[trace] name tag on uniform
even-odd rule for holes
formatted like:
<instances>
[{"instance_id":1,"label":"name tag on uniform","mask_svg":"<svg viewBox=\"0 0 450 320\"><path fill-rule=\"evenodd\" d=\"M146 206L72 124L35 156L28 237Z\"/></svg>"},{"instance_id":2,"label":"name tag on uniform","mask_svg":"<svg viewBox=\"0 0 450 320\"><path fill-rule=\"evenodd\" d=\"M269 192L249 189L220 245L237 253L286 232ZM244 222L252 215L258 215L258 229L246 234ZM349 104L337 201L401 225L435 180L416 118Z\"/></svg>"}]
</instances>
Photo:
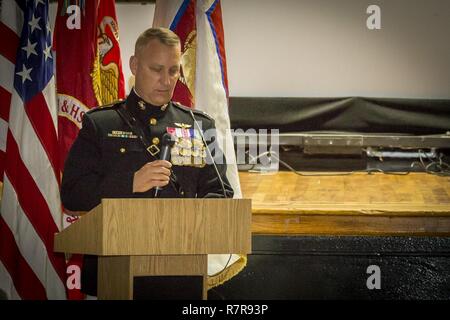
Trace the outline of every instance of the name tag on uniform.
<instances>
[{"instance_id":1,"label":"name tag on uniform","mask_svg":"<svg viewBox=\"0 0 450 320\"><path fill-rule=\"evenodd\" d=\"M133 132L122 131L116 130L114 130L107 134L108 137L124 138L131 139L136 139L137 137L137 135L134 135Z\"/></svg>"},{"instance_id":2,"label":"name tag on uniform","mask_svg":"<svg viewBox=\"0 0 450 320\"><path fill-rule=\"evenodd\" d=\"M199 131L191 128L175 128L167 127L167 131L173 138L174 144L171 148L171 164L179 166L183 166L204 167L206 164L206 148L203 142Z\"/></svg>"}]
</instances>

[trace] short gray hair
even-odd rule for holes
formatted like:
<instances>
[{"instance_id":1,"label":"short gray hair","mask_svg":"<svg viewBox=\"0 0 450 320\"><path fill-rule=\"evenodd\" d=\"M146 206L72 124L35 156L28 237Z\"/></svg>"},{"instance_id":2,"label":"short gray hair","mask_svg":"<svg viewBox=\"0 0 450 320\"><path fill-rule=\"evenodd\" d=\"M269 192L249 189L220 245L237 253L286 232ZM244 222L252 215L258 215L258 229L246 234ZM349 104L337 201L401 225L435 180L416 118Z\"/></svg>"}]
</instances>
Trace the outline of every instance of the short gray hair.
<instances>
[{"instance_id":1,"label":"short gray hair","mask_svg":"<svg viewBox=\"0 0 450 320\"><path fill-rule=\"evenodd\" d=\"M138 38L135 45L135 54L149 43L153 39L157 39L163 44L170 46L175 46L181 44L180 39L173 31L167 28L158 27L160 28L150 28L144 31Z\"/></svg>"}]
</instances>

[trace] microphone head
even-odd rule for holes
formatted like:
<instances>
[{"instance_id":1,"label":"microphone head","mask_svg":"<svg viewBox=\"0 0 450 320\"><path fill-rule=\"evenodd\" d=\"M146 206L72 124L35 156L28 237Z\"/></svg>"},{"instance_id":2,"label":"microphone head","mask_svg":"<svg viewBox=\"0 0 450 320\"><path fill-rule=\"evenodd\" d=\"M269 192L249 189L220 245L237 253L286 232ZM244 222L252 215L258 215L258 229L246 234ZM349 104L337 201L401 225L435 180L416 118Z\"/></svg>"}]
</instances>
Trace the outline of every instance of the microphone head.
<instances>
[{"instance_id":1,"label":"microphone head","mask_svg":"<svg viewBox=\"0 0 450 320\"><path fill-rule=\"evenodd\" d=\"M166 132L162 137L161 140L161 145L164 146L173 146L175 141L173 140L172 135Z\"/></svg>"},{"instance_id":2,"label":"microphone head","mask_svg":"<svg viewBox=\"0 0 450 320\"><path fill-rule=\"evenodd\" d=\"M168 133L166 133L162 136L161 141L161 146L160 159L170 161L170 147L173 146L175 141L173 140L171 135Z\"/></svg>"},{"instance_id":3,"label":"microphone head","mask_svg":"<svg viewBox=\"0 0 450 320\"><path fill-rule=\"evenodd\" d=\"M162 137L161 139L160 160L163 160L170 161L171 155L170 151L170 147L174 145L175 142L173 138L170 134L166 132ZM154 197L158 197L159 192L164 188L160 187L156 187Z\"/></svg>"}]
</instances>

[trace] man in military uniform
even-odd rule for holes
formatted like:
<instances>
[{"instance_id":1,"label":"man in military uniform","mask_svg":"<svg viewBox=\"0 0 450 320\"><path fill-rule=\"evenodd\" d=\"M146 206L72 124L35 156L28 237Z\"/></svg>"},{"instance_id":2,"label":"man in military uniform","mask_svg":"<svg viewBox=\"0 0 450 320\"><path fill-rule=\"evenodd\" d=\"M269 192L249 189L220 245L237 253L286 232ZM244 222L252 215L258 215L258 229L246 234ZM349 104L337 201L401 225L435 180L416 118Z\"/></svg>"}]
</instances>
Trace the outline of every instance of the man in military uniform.
<instances>
[{"instance_id":1,"label":"man in military uniform","mask_svg":"<svg viewBox=\"0 0 450 320\"><path fill-rule=\"evenodd\" d=\"M131 91L126 101L92 110L84 115L82 128L69 153L64 168L61 191L62 202L66 209L73 211L89 211L100 203L102 198L154 198L156 188L162 188L157 197L172 198L233 197L233 191L226 177L226 164L217 164L216 168L206 161L209 152L200 128L204 131L215 128L213 119L202 112L193 110L171 101L174 89L180 74L181 51L179 38L172 31L162 28L150 28L140 35L135 46L135 55L130 58L130 67L135 79L135 86ZM96 296L96 259L86 255L82 275L82 291ZM162 138L165 133L169 134L173 143L170 150L172 161L160 160Z\"/></svg>"}]
</instances>

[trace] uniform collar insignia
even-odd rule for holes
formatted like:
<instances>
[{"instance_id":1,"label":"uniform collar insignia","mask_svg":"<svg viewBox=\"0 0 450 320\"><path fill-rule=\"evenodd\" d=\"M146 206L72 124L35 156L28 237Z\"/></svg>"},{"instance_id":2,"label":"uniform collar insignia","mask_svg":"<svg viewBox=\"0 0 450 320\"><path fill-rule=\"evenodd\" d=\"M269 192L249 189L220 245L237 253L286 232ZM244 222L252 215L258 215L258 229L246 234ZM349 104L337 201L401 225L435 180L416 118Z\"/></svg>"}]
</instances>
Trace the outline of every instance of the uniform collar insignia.
<instances>
[{"instance_id":1,"label":"uniform collar insignia","mask_svg":"<svg viewBox=\"0 0 450 320\"><path fill-rule=\"evenodd\" d=\"M146 105L144 101L142 100L141 99L138 103L139 107L141 110L145 110L146 109Z\"/></svg>"}]
</instances>

